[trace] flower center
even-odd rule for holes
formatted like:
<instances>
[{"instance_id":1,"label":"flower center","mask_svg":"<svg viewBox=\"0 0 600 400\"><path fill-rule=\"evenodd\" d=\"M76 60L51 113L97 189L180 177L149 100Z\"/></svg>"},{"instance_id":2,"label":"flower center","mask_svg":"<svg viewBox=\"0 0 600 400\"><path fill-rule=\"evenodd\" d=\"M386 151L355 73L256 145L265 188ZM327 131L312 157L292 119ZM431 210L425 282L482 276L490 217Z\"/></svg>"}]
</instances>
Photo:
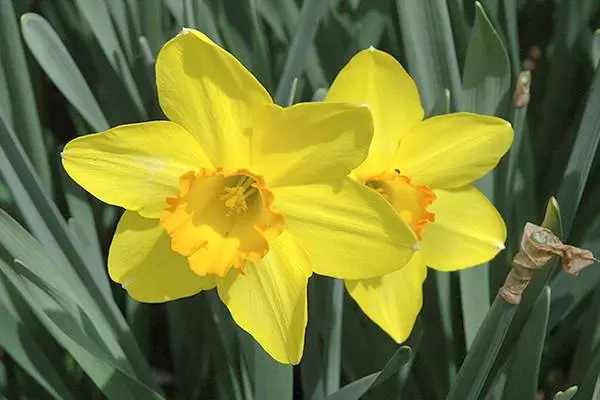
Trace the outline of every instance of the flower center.
<instances>
[{"instance_id":1,"label":"flower center","mask_svg":"<svg viewBox=\"0 0 600 400\"><path fill-rule=\"evenodd\" d=\"M274 198L272 193L266 188L263 178L243 169L230 174L219 169L215 171L202 170L198 173L190 172L183 174L180 179L180 193L175 197L167 198L168 208L163 211L160 222L172 238L171 245L173 250L188 258L189 265L195 273L202 276L209 275L225 276L231 268L238 268L243 274L246 263L259 261L266 255L269 249L268 241L282 232L284 225L283 216L270 210Z\"/></svg>"},{"instance_id":2,"label":"flower center","mask_svg":"<svg viewBox=\"0 0 600 400\"><path fill-rule=\"evenodd\" d=\"M246 200L248 197L257 195L257 188L254 184L254 180L248 176L241 176L235 186L231 187L225 186L224 191L218 198L224 201L225 206L227 209L226 213L230 216L233 211L237 214L241 214L246 211L248 211L248 206Z\"/></svg>"},{"instance_id":3,"label":"flower center","mask_svg":"<svg viewBox=\"0 0 600 400\"><path fill-rule=\"evenodd\" d=\"M365 184L379 193L390 202L404 222L414 230L418 238L422 240L422 231L428 223L435 221L435 214L427 210L427 207L435 201L436 197L430 188L424 185L413 184L408 177L402 175L398 171L394 172L388 172L377 175L366 181Z\"/></svg>"}]
</instances>

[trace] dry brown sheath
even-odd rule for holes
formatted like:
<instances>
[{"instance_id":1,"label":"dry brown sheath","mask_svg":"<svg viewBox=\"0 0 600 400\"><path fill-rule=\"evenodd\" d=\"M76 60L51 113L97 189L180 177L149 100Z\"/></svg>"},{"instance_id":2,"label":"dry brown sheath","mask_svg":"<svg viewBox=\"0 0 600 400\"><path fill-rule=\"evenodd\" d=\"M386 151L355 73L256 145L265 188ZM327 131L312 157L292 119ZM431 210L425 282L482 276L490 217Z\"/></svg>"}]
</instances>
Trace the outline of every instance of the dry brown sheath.
<instances>
[{"instance_id":1,"label":"dry brown sheath","mask_svg":"<svg viewBox=\"0 0 600 400\"><path fill-rule=\"evenodd\" d=\"M523 292L529 283L535 270L540 269L550 261L553 256L557 256L561 258L564 271L576 277L581 269L597 261L590 251L564 244L560 240L552 231L528 222L525 226L520 248L513 260L512 267L499 294L507 302L513 304L520 304Z\"/></svg>"}]
</instances>

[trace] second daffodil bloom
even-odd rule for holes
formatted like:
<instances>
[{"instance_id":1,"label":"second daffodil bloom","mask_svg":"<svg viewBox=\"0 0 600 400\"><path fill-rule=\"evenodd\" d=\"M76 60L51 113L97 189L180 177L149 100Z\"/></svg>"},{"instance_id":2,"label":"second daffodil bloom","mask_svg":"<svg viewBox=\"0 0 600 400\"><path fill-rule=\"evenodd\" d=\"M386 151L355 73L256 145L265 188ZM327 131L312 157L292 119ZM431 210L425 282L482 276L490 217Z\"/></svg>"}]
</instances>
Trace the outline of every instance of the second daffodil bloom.
<instances>
[{"instance_id":1,"label":"second daffodil bloom","mask_svg":"<svg viewBox=\"0 0 600 400\"><path fill-rule=\"evenodd\" d=\"M285 109L275 105L267 92L240 62L201 33L186 29L162 48L156 62L156 80L161 108L170 121L158 121L120 126L101 133L84 136L67 143L63 153L63 165L70 176L98 199L125 208L110 248L108 262L110 278L122 285L134 299L144 302L165 302L215 288L237 324L252 335L271 356L282 363L298 363L302 354L307 316L306 284L312 272L349 279L361 279L384 275L402 266L413 256L416 238L409 228L394 219L395 211L373 191L347 178L348 173L366 159L373 132L371 112L364 105L303 103Z\"/></svg>"},{"instance_id":2,"label":"second daffodil bloom","mask_svg":"<svg viewBox=\"0 0 600 400\"><path fill-rule=\"evenodd\" d=\"M372 48L358 53L338 75L326 97L327 102L345 101L368 105L373 114L375 131L368 158L351 173L352 178L379 193L395 208L399 216L413 229L419 240L420 249L406 267L383 277L364 280L346 280L346 288L365 313L397 342L403 342L410 334L422 304L422 284L426 276L427 266L443 271L455 271L491 260L504 246L506 230L503 220L492 204L470 184L494 167L509 148L514 135L510 123L498 118L468 113L457 113L432 117L424 120L424 114L416 84L398 62L386 53Z\"/></svg>"}]
</instances>

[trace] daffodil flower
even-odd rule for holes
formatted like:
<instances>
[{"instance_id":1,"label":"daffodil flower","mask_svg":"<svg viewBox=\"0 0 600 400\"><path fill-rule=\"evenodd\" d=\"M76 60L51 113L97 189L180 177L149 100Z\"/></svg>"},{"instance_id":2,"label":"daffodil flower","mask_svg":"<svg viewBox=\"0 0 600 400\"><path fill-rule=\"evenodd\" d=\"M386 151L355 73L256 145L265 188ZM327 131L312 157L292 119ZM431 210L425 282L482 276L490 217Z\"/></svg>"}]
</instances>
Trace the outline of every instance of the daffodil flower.
<instances>
[{"instance_id":1,"label":"daffodil flower","mask_svg":"<svg viewBox=\"0 0 600 400\"><path fill-rule=\"evenodd\" d=\"M389 54L371 48L358 53L338 75L326 97L327 102L345 101L368 105L373 113L375 132L367 159L350 174L354 180L371 188L392 204L400 218L410 225L418 237L420 249L406 267L382 277L363 280L345 280L346 288L365 313L397 342L403 342L410 333L422 305L422 284L426 276L428 266L441 271L453 271L477 265L490 260L504 247L506 229L502 218L490 202L470 184L495 166L508 149L514 134L509 123L499 118L468 113L456 113L424 119L424 113L416 85L399 63Z\"/></svg>"},{"instance_id":2,"label":"daffodil flower","mask_svg":"<svg viewBox=\"0 0 600 400\"><path fill-rule=\"evenodd\" d=\"M143 302L165 302L215 288L237 324L252 335L273 358L283 363L298 363L302 354L307 315L306 284L312 272L340 278L361 279L384 275L402 266L413 256L416 240L411 230L395 218L395 210L376 193L346 177L366 158L372 137L372 118L369 109L362 105L310 103L284 108L275 105L267 92L241 63L198 31L185 30L162 48L156 63L157 85L161 108L170 121L156 121L122 126L72 140L63 151L63 166L72 178L97 198L126 209L119 222L108 255L109 276L124 287L133 298Z\"/></svg>"}]
</instances>

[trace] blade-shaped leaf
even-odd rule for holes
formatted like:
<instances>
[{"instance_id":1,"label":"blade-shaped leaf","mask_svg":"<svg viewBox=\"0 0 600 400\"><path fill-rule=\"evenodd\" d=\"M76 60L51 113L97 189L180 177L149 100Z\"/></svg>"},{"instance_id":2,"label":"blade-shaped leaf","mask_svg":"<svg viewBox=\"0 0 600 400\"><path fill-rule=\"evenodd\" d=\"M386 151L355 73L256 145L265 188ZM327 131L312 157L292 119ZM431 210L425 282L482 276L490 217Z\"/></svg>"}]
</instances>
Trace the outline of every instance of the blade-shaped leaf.
<instances>
[{"instance_id":1,"label":"blade-shaped leaf","mask_svg":"<svg viewBox=\"0 0 600 400\"><path fill-rule=\"evenodd\" d=\"M534 306L528 320L525 325L516 346L512 352L512 357L508 371L506 384L502 399L507 400L534 399L537 398L539 373L542 354L547 329L550 310L550 288L546 287Z\"/></svg>"},{"instance_id":2,"label":"blade-shaped leaf","mask_svg":"<svg viewBox=\"0 0 600 400\"><path fill-rule=\"evenodd\" d=\"M115 302L104 270L94 269L94 264L85 262L86 257L71 238L68 227L58 210L41 189L38 179L13 132L4 122L4 118L0 112L0 173L11 190L25 221L32 232L43 245L47 253L58 266L53 270L39 270L45 272L50 280L57 280L66 286L64 290L77 293L77 298L86 304L82 308L95 312L95 318L106 323L106 330L119 336L115 339L107 333L107 339L114 339L114 351L123 352L121 346L127 350L128 357L123 361L132 364L139 378L148 383L152 382L146 362L135 342L123 317ZM6 237L1 237L0 241L17 240L14 226L7 231L14 233ZM39 268L37 261L30 266ZM26 261L23 255L17 257Z\"/></svg>"},{"instance_id":3,"label":"blade-shaped leaf","mask_svg":"<svg viewBox=\"0 0 600 400\"><path fill-rule=\"evenodd\" d=\"M35 318L24 301L20 298L18 293L11 293L13 288L4 278L0 278L0 326L0 344L23 369L35 380L53 397L57 399L73 399L74 397L67 385L58 374L57 369L47 354L47 347L37 341L31 330L37 328Z\"/></svg>"},{"instance_id":4,"label":"blade-shaped leaf","mask_svg":"<svg viewBox=\"0 0 600 400\"><path fill-rule=\"evenodd\" d=\"M456 54L447 3L445 0L416 1L396 0L400 25L407 62L408 69L418 86L426 113L433 109L438 99L443 93L444 89L449 88L451 93L451 103L454 110L460 109L459 105L461 92L460 75Z\"/></svg>"},{"instance_id":5,"label":"blade-shaped leaf","mask_svg":"<svg viewBox=\"0 0 600 400\"><path fill-rule=\"evenodd\" d=\"M402 346L398 350L387 363L382 370L376 373L366 376L343 387L339 390L328 397L327 400L357 400L370 390L396 374L404 366L409 365L412 359L412 352L410 347L406 346Z\"/></svg>"},{"instance_id":6,"label":"blade-shaped leaf","mask_svg":"<svg viewBox=\"0 0 600 400\"><path fill-rule=\"evenodd\" d=\"M144 108L143 102L128 65L127 60L118 40L105 0L92 1L82 0L75 0L75 3L80 12L89 25L94 35L98 41L103 52L116 73L120 76L136 108L138 115L141 119L147 119L147 114Z\"/></svg>"},{"instance_id":7,"label":"blade-shaped leaf","mask_svg":"<svg viewBox=\"0 0 600 400\"><path fill-rule=\"evenodd\" d=\"M51 173L35 98L15 14L13 7L13 0L0 1L0 4L0 57L0 61L5 77L5 82L10 96L11 108L3 112L12 112L11 119L14 129L20 133L19 139L37 172L45 191L50 194L51 182Z\"/></svg>"},{"instance_id":8,"label":"blade-shaped leaf","mask_svg":"<svg viewBox=\"0 0 600 400\"><path fill-rule=\"evenodd\" d=\"M463 77L462 110L489 115L506 115L508 95L510 88L510 67L507 53L500 37L492 25L480 3L475 2L476 16L475 21L466 55Z\"/></svg>"},{"instance_id":9,"label":"blade-shaped leaf","mask_svg":"<svg viewBox=\"0 0 600 400\"><path fill-rule=\"evenodd\" d=\"M26 13L21 18L21 27L24 38L30 50L44 71L71 104L83 117L92 128L97 131L104 131L110 127L83 76L62 42L50 24L42 16L32 13Z\"/></svg>"},{"instance_id":10,"label":"blade-shaped leaf","mask_svg":"<svg viewBox=\"0 0 600 400\"><path fill-rule=\"evenodd\" d=\"M298 77L303 70L311 48L312 43L321 19L325 14L328 8L328 2L319 0L307 0L303 2L301 11L296 25L296 29L289 48L286 62L276 91L275 100L278 104L283 104L288 100L293 80Z\"/></svg>"}]
</instances>

